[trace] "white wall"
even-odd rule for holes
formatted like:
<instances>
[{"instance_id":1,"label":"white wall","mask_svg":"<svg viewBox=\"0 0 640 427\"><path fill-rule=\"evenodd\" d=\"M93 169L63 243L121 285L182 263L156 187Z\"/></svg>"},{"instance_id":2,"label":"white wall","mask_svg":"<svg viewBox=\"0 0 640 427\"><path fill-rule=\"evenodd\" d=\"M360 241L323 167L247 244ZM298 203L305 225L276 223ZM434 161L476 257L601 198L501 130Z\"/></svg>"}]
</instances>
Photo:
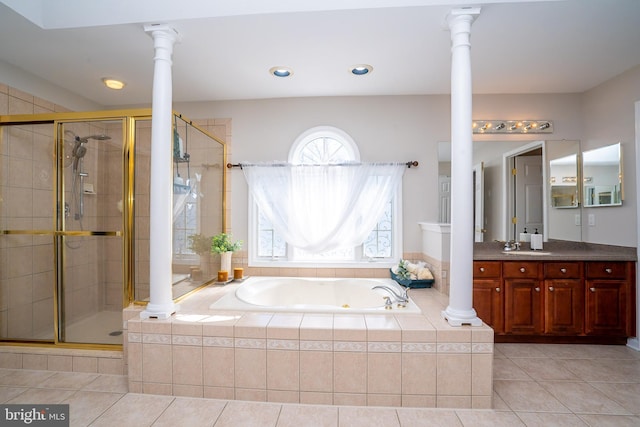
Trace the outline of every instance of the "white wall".
<instances>
[{"instance_id":1,"label":"white wall","mask_svg":"<svg viewBox=\"0 0 640 427\"><path fill-rule=\"evenodd\" d=\"M286 160L290 146L298 135L309 128L320 125L336 126L350 134L358 144L363 161L419 161L421 166L406 171L404 178L404 252L420 252L422 248L421 235L418 222L438 222L437 177L438 173L437 142L450 140L450 104L449 95L441 96L334 97L209 102L201 103L176 103L175 109L190 119L207 118L232 118L232 130L233 138L230 159L235 162L248 161ZM581 118L580 94L563 95L478 95L474 97L474 118L547 118L554 121L553 139L579 139ZM232 229L235 237L247 240L247 187L240 170L233 170L231 191ZM524 141L538 140L539 136L526 135L509 138Z\"/></svg>"},{"instance_id":2,"label":"white wall","mask_svg":"<svg viewBox=\"0 0 640 427\"><path fill-rule=\"evenodd\" d=\"M418 222L438 222L437 192L437 142L450 140L450 100L448 95L426 96L348 97L306 98L186 103L175 103L174 108L190 119L207 118L231 118L233 138L230 158L234 161L286 160L290 145L300 133L313 126L328 125L339 127L351 135L358 144L364 161L420 161L420 167L406 171L404 182L404 252L419 252L422 247ZM622 207L584 209L596 215L596 226L590 227L583 216L583 239L588 242L637 246L634 122L634 102L640 99L640 67L637 67L583 94L568 94L474 95L473 106L475 119L516 118L548 119L554 121L554 133L547 137L553 140L582 140L583 150L619 141L623 143L625 199ZM5 84L78 111L101 108L78 96L28 75L5 63L0 62L0 73ZM231 189L232 227L236 238L247 239L247 189L241 172L234 169ZM474 135L474 141L532 141L540 139L540 135Z\"/></svg>"},{"instance_id":3,"label":"white wall","mask_svg":"<svg viewBox=\"0 0 640 427\"><path fill-rule=\"evenodd\" d=\"M307 98L175 104L175 109L190 118L219 117L231 117L233 138L230 158L234 161L256 161L287 160L289 147L299 134L312 127L320 125L329 125L337 127L348 133L358 145L362 161L403 161L417 160L421 166L406 170L403 181L404 187L404 251L421 252L421 234L418 222L423 220L436 221L438 216L437 195L437 148L436 141L449 139L449 117L448 96L421 97L417 96L384 97ZM235 237L247 240L247 186L241 171L236 169L232 172L231 201L232 214L231 225Z\"/></svg>"},{"instance_id":4,"label":"white wall","mask_svg":"<svg viewBox=\"0 0 640 427\"><path fill-rule=\"evenodd\" d=\"M624 199L622 207L583 208L583 240L594 243L615 244L626 246L637 246L636 218L637 214L637 196L635 159L636 155L634 103L640 100L640 65L622 74L583 94L582 99L584 128L581 149L586 150L612 144L618 142L622 142L623 164L623 183ZM595 226L588 226L587 214L595 215Z\"/></svg>"}]
</instances>

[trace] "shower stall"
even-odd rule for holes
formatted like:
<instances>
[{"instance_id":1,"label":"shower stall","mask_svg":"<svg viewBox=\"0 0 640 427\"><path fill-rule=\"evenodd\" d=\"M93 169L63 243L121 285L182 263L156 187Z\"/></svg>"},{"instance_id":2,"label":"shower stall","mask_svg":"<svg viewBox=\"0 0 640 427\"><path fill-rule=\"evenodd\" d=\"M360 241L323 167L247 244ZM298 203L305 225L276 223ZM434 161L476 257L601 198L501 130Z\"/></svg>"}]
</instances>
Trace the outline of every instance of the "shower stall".
<instances>
[{"instance_id":1,"label":"shower stall","mask_svg":"<svg viewBox=\"0 0 640 427\"><path fill-rule=\"evenodd\" d=\"M148 296L149 157L151 142L151 111L147 109L80 113L59 113L0 117L0 342L24 343L93 348L117 348L122 345L122 308L133 302L144 304ZM204 225L198 216L198 227L218 231L223 227L224 177L198 175L199 188L184 186L195 201L204 201L207 185L219 186L210 197L208 209L219 212L213 224ZM198 139L204 156L209 145L222 155L217 162L224 164L224 144L176 115L175 128L182 124L184 138L192 137L193 160L200 162L188 171L195 176L199 166L211 163L198 157ZM192 283L189 291L207 282ZM206 203L197 204L200 210Z\"/></svg>"}]
</instances>

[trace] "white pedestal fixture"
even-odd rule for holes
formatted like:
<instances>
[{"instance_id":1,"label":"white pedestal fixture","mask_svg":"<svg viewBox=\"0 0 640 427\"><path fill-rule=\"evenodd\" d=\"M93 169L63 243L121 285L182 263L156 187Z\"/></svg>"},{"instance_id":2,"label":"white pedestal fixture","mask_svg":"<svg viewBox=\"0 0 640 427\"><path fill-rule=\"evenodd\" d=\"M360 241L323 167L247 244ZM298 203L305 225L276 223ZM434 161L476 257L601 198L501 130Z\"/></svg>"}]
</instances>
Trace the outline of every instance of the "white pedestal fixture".
<instances>
[{"instance_id":1,"label":"white pedestal fixture","mask_svg":"<svg viewBox=\"0 0 640 427\"><path fill-rule=\"evenodd\" d=\"M481 327L482 323L473 307L473 258L474 224L472 142L472 86L470 56L470 39L471 25L480 12L480 8L453 9L447 17L447 22L451 35L452 46L451 83L451 241L449 306L441 313L451 326L460 326L464 324Z\"/></svg>"},{"instance_id":2,"label":"white pedestal fixture","mask_svg":"<svg viewBox=\"0 0 640 427\"><path fill-rule=\"evenodd\" d=\"M152 318L166 319L176 312L177 306L173 303L172 290L172 176L172 69L172 57L173 47L179 36L176 30L164 24L146 25L144 30L153 37L155 50L152 107L151 177L150 182L150 300L145 310L141 312L141 318Z\"/></svg>"}]
</instances>

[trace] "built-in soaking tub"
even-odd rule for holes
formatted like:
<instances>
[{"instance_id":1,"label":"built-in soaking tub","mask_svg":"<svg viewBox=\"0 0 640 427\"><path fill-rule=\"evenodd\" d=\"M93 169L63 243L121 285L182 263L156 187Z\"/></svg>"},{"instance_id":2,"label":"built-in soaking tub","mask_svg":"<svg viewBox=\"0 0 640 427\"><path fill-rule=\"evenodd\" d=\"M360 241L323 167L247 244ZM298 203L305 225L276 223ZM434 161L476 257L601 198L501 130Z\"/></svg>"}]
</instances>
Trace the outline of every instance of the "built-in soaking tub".
<instances>
[{"instance_id":1,"label":"built-in soaking tub","mask_svg":"<svg viewBox=\"0 0 640 427\"><path fill-rule=\"evenodd\" d=\"M233 310L287 312L359 313L390 313L394 314L411 313L421 313L420 309L410 298L405 308L399 308L395 302L396 298L387 290L374 287L379 286L388 287L401 296L406 290L391 279L343 278L260 277L250 277L239 285L232 285L238 289L232 289L209 307L215 310ZM385 297L390 297L394 304L391 310L385 308Z\"/></svg>"}]
</instances>

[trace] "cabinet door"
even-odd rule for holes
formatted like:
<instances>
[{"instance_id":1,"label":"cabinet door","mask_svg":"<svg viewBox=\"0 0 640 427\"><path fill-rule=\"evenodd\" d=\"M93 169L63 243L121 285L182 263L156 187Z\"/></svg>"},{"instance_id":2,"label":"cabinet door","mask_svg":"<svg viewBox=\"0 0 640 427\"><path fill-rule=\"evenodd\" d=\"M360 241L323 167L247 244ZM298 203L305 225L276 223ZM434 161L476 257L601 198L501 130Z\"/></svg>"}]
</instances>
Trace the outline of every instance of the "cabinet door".
<instances>
[{"instance_id":1,"label":"cabinet door","mask_svg":"<svg viewBox=\"0 0 640 427\"><path fill-rule=\"evenodd\" d=\"M474 280L473 285L473 304L479 318L482 319L485 323L493 328L495 333L501 333L503 330L503 321L504 317L503 312L504 300L503 296L504 294L502 289L500 280Z\"/></svg>"},{"instance_id":2,"label":"cabinet door","mask_svg":"<svg viewBox=\"0 0 640 427\"><path fill-rule=\"evenodd\" d=\"M542 296L540 281L536 279L505 279L505 312L504 317L505 333L518 334L541 334L543 330Z\"/></svg>"},{"instance_id":3,"label":"cabinet door","mask_svg":"<svg viewBox=\"0 0 640 427\"><path fill-rule=\"evenodd\" d=\"M585 333L592 335L623 336L627 335L627 326L626 317L627 309L626 305L627 301L626 294L627 282L623 280L604 280L594 279L586 281L586 316Z\"/></svg>"},{"instance_id":4,"label":"cabinet door","mask_svg":"<svg viewBox=\"0 0 640 427\"><path fill-rule=\"evenodd\" d=\"M581 279L555 279L553 280L545 280L545 293L544 298L545 310L545 333L551 334L570 335L583 334L584 304L583 288Z\"/></svg>"}]
</instances>

